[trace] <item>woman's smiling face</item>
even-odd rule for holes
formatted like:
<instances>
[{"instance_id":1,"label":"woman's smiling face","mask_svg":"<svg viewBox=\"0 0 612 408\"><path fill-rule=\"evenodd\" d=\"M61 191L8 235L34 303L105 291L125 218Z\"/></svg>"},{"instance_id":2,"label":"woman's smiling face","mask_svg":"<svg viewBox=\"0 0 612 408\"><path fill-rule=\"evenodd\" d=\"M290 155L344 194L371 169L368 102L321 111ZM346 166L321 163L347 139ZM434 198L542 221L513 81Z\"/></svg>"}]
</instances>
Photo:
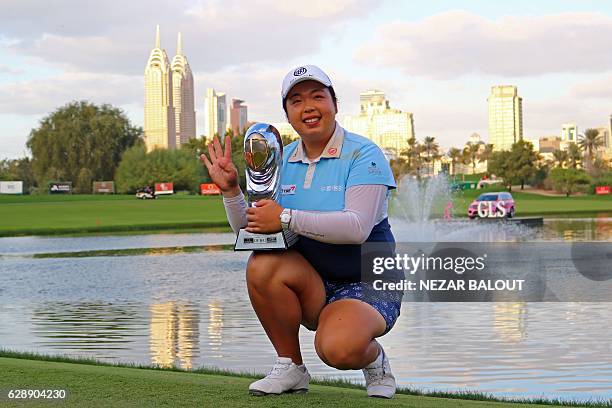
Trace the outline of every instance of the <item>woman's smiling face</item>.
<instances>
[{"instance_id":1,"label":"woman's smiling face","mask_svg":"<svg viewBox=\"0 0 612 408\"><path fill-rule=\"evenodd\" d=\"M331 136L335 128L335 117L337 110L335 103L328 88L317 81L309 80L298 83L289 92L286 101L287 116L290 123L300 136L308 141L324 141Z\"/></svg>"}]
</instances>

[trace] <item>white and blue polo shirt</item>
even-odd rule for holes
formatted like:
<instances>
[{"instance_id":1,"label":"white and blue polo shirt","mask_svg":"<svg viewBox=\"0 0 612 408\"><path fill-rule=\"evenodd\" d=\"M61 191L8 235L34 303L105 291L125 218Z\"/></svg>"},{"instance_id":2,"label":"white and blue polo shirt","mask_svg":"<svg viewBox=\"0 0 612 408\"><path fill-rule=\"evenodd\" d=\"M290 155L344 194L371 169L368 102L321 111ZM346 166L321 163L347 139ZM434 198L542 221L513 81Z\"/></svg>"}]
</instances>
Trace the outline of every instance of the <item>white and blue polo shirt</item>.
<instances>
[{"instance_id":1,"label":"white and blue polo shirt","mask_svg":"<svg viewBox=\"0 0 612 408\"><path fill-rule=\"evenodd\" d=\"M350 187L358 185L375 184L386 185L390 188L396 188L396 184L390 167L384 155L378 146L367 138L348 132L336 123L336 130L319 158L311 161L306 156L301 140L296 141L285 147L281 178L282 189L281 200L281 205L286 208L301 210L326 211L339 211L344 209L345 190Z\"/></svg>"},{"instance_id":2,"label":"white and blue polo shirt","mask_svg":"<svg viewBox=\"0 0 612 408\"><path fill-rule=\"evenodd\" d=\"M336 123L336 129L320 157L312 161L306 156L301 140L296 141L285 147L281 172L281 181L282 189L280 203L282 207L299 210L316 211L342 211L345 206L345 190L353 186L360 185L386 185L390 190L397 187L389 164L380 148L369 139L346 131ZM361 277L360 265L361 245L325 243L301 236L295 247L313 266L324 279L338 281L359 281ZM374 226L366 242L395 242L386 218Z\"/></svg>"}]
</instances>

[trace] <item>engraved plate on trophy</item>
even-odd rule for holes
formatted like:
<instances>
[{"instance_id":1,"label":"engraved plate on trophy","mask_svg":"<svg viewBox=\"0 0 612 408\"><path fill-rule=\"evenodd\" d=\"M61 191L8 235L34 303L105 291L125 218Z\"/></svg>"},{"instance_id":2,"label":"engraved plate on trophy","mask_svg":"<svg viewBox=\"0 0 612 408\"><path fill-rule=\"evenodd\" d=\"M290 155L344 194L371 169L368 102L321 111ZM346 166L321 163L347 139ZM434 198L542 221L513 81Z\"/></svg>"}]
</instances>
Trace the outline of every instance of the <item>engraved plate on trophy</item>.
<instances>
[{"instance_id":1,"label":"engraved plate on trophy","mask_svg":"<svg viewBox=\"0 0 612 408\"><path fill-rule=\"evenodd\" d=\"M263 123L256 123L247 130L244 140L244 155L246 163L246 182L248 202L249 206L261 199L271 199L278 202L280 197L281 181L280 181L282 161L283 147L279 132L271 125ZM299 235L287 230L276 233L268 234L252 233L247 231L243 228L239 231L234 250L273 250L286 249L297 241Z\"/></svg>"}]
</instances>

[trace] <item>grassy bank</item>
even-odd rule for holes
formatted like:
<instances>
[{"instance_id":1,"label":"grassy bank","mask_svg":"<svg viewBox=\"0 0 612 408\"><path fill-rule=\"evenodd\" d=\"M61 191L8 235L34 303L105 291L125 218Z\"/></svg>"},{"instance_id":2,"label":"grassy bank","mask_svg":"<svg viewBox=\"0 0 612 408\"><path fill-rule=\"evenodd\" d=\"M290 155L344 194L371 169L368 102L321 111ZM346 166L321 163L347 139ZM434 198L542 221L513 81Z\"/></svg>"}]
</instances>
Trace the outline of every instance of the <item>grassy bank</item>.
<instances>
[{"instance_id":1,"label":"grassy bank","mask_svg":"<svg viewBox=\"0 0 612 408\"><path fill-rule=\"evenodd\" d=\"M130 195L75 195L57 196L46 195L44 196L0 196L0 236L72 234L83 233L98 233L184 230L229 231L221 198L217 196L211 197L190 196L186 195L164 196L154 200L138 200Z\"/></svg>"},{"instance_id":2,"label":"grassy bank","mask_svg":"<svg viewBox=\"0 0 612 408\"><path fill-rule=\"evenodd\" d=\"M184 195L166 196L153 200L138 200L130 195L84 195L4 196L0 195L0 236L37 235L69 235L135 233L163 231L168 232L207 232L230 231L225 215L221 197L205 197ZM606 214L612 213L612 196L554 197L523 193L515 191L513 195L517 204L517 216L533 216L540 215L549 216L573 214L577 216L595 216L599 213ZM485 190L467 190L456 195L454 213L456 217L465 217L469 203Z\"/></svg>"},{"instance_id":3,"label":"grassy bank","mask_svg":"<svg viewBox=\"0 0 612 408\"><path fill-rule=\"evenodd\" d=\"M9 389L65 389L68 395L67 399L61 402L62 406L96 407L101 405L108 406L215 406L241 407L246 406L277 407L285 406L322 407L395 407L399 406L431 408L460 407L533 407L545 405L562 405L557 401L501 402L483 394L466 392L459 394L438 393L433 395L426 395L403 388L393 401L367 398L362 386L339 381L314 381L307 395L285 395L261 398L249 396L247 392L248 385L257 376L230 373L212 369L203 369L187 372L176 369L157 369L149 367L124 366L104 364L91 360L75 360L59 357L49 357L0 350L0 388L5 396ZM568 406L610 407L608 402L580 404L576 402L562 404ZM3 395L0 399L4 406L30 406L25 401L6 402ZM30 405L41 405L50 401L37 401Z\"/></svg>"},{"instance_id":4,"label":"grassy bank","mask_svg":"<svg viewBox=\"0 0 612 408\"><path fill-rule=\"evenodd\" d=\"M516 204L516 216L544 216L574 214L577 216L584 215L597 216L598 213L612 214L612 195L598 196L592 195L569 197L555 197L539 195L531 193L523 193L519 191L511 191ZM489 191L499 191L499 187L482 190L466 190L457 194L455 201L454 212L455 216L467 217L467 208L474 199L484 192Z\"/></svg>"}]
</instances>

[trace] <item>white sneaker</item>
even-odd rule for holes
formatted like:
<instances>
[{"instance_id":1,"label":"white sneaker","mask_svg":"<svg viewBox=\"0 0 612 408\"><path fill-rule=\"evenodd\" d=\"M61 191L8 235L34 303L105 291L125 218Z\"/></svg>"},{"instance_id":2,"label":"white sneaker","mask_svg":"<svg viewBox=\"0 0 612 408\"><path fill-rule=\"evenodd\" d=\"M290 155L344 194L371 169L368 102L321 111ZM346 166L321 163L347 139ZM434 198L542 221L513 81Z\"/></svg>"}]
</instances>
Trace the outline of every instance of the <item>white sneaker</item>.
<instances>
[{"instance_id":1,"label":"white sneaker","mask_svg":"<svg viewBox=\"0 0 612 408\"><path fill-rule=\"evenodd\" d=\"M381 345L380 347L381 351L376 360L364 368L362 369L365 378L367 390L367 395L370 397L387 398L393 398L396 391L396 383L395 378L391 371L389 361Z\"/></svg>"},{"instance_id":2,"label":"white sneaker","mask_svg":"<svg viewBox=\"0 0 612 408\"><path fill-rule=\"evenodd\" d=\"M270 394L280 394L285 392L294 393L307 393L309 386L310 375L305 367L302 369L292 362L291 358L283 357L278 357L276 362L266 377L250 384L249 389L249 394L257 396L262 396Z\"/></svg>"}]
</instances>

